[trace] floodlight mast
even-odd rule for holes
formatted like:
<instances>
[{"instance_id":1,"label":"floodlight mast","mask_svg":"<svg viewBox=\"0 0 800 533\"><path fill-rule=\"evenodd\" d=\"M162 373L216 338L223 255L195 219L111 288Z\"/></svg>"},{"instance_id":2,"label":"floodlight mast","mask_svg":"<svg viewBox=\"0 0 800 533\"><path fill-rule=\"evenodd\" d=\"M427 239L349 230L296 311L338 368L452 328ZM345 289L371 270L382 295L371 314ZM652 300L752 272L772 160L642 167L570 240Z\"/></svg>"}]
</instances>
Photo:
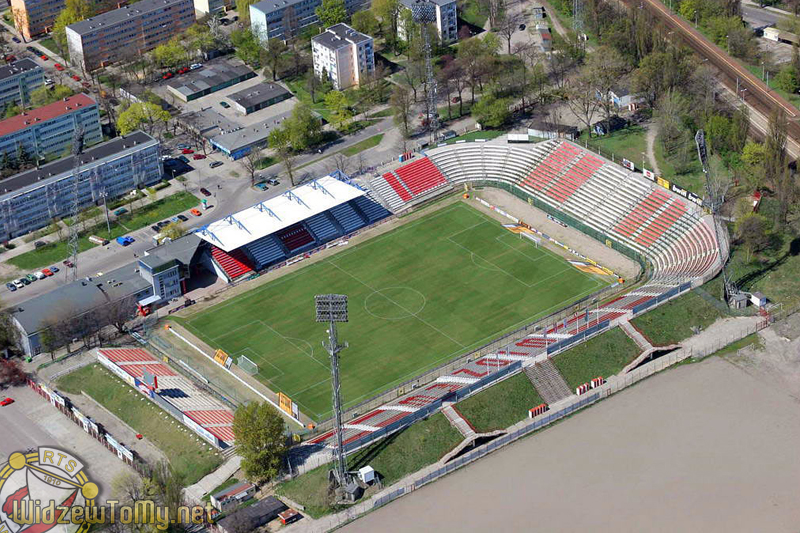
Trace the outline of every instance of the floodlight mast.
<instances>
[{"instance_id":1,"label":"floodlight mast","mask_svg":"<svg viewBox=\"0 0 800 533\"><path fill-rule=\"evenodd\" d=\"M419 0L413 4L411 9L413 20L421 26L421 32L423 40L423 48L426 71L427 97L426 98L426 117L428 121L428 128L431 133L431 140L435 142L439 125L436 106L437 92L437 86L432 63L432 50L429 30L431 24L436 22L436 18L435 3Z\"/></svg>"},{"instance_id":2,"label":"floodlight mast","mask_svg":"<svg viewBox=\"0 0 800 533\"><path fill-rule=\"evenodd\" d=\"M348 322L347 305L347 296L335 294L315 295L316 317L316 322L328 322L328 342L323 341L323 346L330 355L332 379L332 391L334 414L334 429L336 437L336 468L334 472L337 483L342 487L347 486L346 471L346 466L343 443L342 420L342 412L341 403L338 353L348 346L346 342L339 345L337 337L336 322Z\"/></svg>"}]
</instances>

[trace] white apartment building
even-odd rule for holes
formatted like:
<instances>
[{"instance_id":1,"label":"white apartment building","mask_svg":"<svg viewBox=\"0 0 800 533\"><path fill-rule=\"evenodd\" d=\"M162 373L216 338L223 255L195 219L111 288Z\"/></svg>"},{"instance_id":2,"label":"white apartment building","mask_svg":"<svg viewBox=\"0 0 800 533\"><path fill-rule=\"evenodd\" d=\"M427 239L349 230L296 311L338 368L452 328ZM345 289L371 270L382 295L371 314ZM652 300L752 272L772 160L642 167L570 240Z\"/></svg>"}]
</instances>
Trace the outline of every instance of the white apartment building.
<instances>
[{"instance_id":1,"label":"white apartment building","mask_svg":"<svg viewBox=\"0 0 800 533\"><path fill-rule=\"evenodd\" d=\"M373 38L358 32L346 24L341 23L330 27L323 33L312 38L312 49L313 65L315 73L319 78L326 76L331 82L336 90L343 90L350 87L359 85L364 76L375 71Z\"/></svg>"},{"instance_id":2,"label":"white apartment building","mask_svg":"<svg viewBox=\"0 0 800 533\"><path fill-rule=\"evenodd\" d=\"M421 9L429 9L435 11L436 20L435 24L440 41L445 44L457 41L458 36L457 11L456 0L400 0L401 5L406 9L410 10ZM402 22L403 18L402 15L399 19L398 33L400 38L406 40L405 28Z\"/></svg>"}]
</instances>

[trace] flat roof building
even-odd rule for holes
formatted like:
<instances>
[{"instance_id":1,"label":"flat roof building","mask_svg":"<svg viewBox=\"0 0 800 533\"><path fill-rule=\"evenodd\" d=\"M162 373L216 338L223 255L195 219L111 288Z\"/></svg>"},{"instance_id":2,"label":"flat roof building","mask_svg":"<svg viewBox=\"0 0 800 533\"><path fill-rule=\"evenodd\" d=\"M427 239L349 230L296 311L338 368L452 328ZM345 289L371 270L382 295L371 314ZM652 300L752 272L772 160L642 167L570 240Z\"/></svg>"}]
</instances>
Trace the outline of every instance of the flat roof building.
<instances>
[{"instance_id":1,"label":"flat roof building","mask_svg":"<svg viewBox=\"0 0 800 533\"><path fill-rule=\"evenodd\" d=\"M360 85L362 78L375 71L373 38L355 30L346 24L340 23L330 27L324 32L311 38L313 63L315 75L320 78L327 77L331 82L336 90L343 90L350 87Z\"/></svg>"},{"instance_id":2,"label":"flat roof building","mask_svg":"<svg viewBox=\"0 0 800 533\"><path fill-rule=\"evenodd\" d=\"M457 41L458 37L457 12L457 5L456 0L400 0L400 4L407 10L428 9L435 15L435 25L440 41L445 44ZM402 39L407 40L403 23L404 17L401 15L398 20L398 34Z\"/></svg>"},{"instance_id":3,"label":"flat roof building","mask_svg":"<svg viewBox=\"0 0 800 533\"><path fill-rule=\"evenodd\" d=\"M14 175L0 182L0 242L4 242L47 226L56 217L62 218L70 215L74 196L74 156L70 156L34 169ZM84 208L98 204L106 194L108 200L122 196L135 188L143 188L154 184L162 179L159 142L143 132L138 131L124 137L120 137L85 150L80 156L81 168L79 187L79 207Z\"/></svg>"},{"instance_id":4,"label":"flat roof building","mask_svg":"<svg viewBox=\"0 0 800 533\"><path fill-rule=\"evenodd\" d=\"M246 115L265 108L292 97L292 93L279 84L264 82L238 92L228 95L227 99L233 103L232 107L242 114Z\"/></svg>"},{"instance_id":5,"label":"flat roof building","mask_svg":"<svg viewBox=\"0 0 800 533\"><path fill-rule=\"evenodd\" d=\"M55 20L66 6L66 0L10 0L15 27L28 40L37 35L52 31ZM98 0L91 3L96 13L101 13L121 7L128 2L122 0Z\"/></svg>"},{"instance_id":6,"label":"flat roof building","mask_svg":"<svg viewBox=\"0 0 800 533\"><path fill-rule=\"evenodd\" d=\"M77 94L4 120L0 121L0 154L5 153L8 158L15 158L22 150L32 159L66 155L72 147L74 131L80 125L84 130L84 145L89 146L101 141L102 137L98 107L94 99L85 94Z\"/></svg>"},{"instance_id":7,"label":"flat roof building","mask_svg":"<svg viewBox=\"0 0 800 533\"><path fill-rule=\"evenodd\" d=\"M91 71L99 67L122 60L137 58L142 54L166 42L192 25L196 19L192 0L142 0L130 6L123 7L67 26L66 33L70 59L81 66L86 71Z\"/></svg>"},{"instance_id":8,"label":"flat roof building","mask_svg":"<svg viewBox=\"0 0 800 533\"><path fill-rule=\"evenodd\" d=\"M215 529L222 533L238 533L242 531L251 531L277 518L280 513L289 508L279 500L273 496L269 496L254 504L239 510L219 520L215 525Z\"/></svg>"},{"instance_id":9,"label":"flat roof building","mask_svg":"<svg viewBox=\"0 0 800 533\"><path fill-rule=\"evenodd\" d=\"M44 70L32 60L25 58L14 62L4 66L0 67L0 108L4 107L10 104L18 104L23 103L26 105L30 103L30 92L44 85Z\"/></svg>"},{"instance_id":10,"label":"flat roof building","mask_svg":"<svg viewBox=\"0 0 800 533\"><path fill-rule=\"evenodd\" d=\"M267 146L269 133L275 128L280 126L282 122L291 116L291 112L286 112L262 122L243 127L240 126L232 131L222 131L216 135L209 135L211 144L232 159L237 160L246 155L254 148L259 148Z\"/></svg>"},{"instance_id":11,"label":"flat roof building","mask_svg":"<svg viewBox=\"0 0 800 533\"><path fill-rule=\"evenodd\" d=\"M287 40L298 36L306 28L320 23L319 19L316 14L316 8L322 5L322 0L263 0L250 6L251 31L263 42L273 38ZM345 0L345 7L349 18L355 13L370 8L371 0Z\"/></svg>"},{"instance_id":12,"label":"flat roof building","mask_svg":"<svg viewBox=\"0 0 800 533\"><path fill-rule=\"evenodd\" d=\"M167 84L167 89L184 102L188 102L255 77L257 75L251 69L242 63L236 63L225 60L210 64L206 63L202 68L192 71L178 79L172 79Z\"/></svg>"}]
</instances>

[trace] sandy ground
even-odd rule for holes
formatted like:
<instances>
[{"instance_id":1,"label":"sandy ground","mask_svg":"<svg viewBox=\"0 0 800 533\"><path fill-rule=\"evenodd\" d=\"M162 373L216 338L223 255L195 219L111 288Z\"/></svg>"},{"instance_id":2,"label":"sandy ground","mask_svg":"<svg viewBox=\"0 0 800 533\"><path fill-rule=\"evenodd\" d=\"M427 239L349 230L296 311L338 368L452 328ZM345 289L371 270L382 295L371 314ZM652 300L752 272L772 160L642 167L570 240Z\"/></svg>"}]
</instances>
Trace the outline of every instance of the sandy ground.
<instances>
[{"instance_id":1,"label":"sandy ground","mask_svg":"<svg viewBox=\"0 0 800 533\"><path fill-rule=\"evenodd\" d=\"M362 518L343 529L349 532L436 531L658 531L749 532L796 531L800 520L800 509L797 504L797 481L800 471L797 443L800 436L800 411L798 401L771 382L756 378L726 360L714 356L702 362L669 370L576 415L532 438L528 438Z\"/></svg>"}]
</instances>

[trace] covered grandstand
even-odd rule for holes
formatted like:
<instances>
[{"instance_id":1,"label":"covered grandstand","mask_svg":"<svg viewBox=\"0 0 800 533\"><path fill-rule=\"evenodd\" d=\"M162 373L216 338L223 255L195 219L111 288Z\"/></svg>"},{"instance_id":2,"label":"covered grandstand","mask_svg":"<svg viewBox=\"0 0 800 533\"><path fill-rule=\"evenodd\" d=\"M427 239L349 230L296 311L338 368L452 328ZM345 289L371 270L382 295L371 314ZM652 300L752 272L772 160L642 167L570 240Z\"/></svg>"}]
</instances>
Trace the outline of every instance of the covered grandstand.
<instances>
[{"instance_id":1,"label":"covered grandstand","mask_svg":"<svg viewBox=\"0 0 800 533\"><path fill-rule=\"evenodd\" d=\"M295 256L309 252L327 243L347 236L390 215L384 207L371 199L365 191L346 182L346 175L337 172L318 179L195 230L195 234L208 243L212 264L217 274L231 281L284 262Z\"/></svg>"},{"instance_id":2,"label":"covered grandstand","mask_svg":"<svg viewBox=\"0 0 800 533\"><path fill-rule=\"evenodd\" d=\"M709 280L719 272L728 255L729 246L726 229L716 226L713 217L704 213L700 197L663 181L657 182L600 157L570 142L558 139L529 145L512 145L502 142L478 142L451 144L430 149L412 162L373 178L369 185L393 211L400 211L458 185L492 186L506 190L605 244L635 258L647 266L649 278L632 290L604 304L584 311L516 341L507 349L470 361L432 382L362 415L344 425L344 443L348 451L358 449L435 411L446 401L453 402L505 376L548 358L590 336L615 326L619 320L630 318ZM310 444L333 446L333 433L328 431L311 440Z\"/></svg>"}]
</instances>

